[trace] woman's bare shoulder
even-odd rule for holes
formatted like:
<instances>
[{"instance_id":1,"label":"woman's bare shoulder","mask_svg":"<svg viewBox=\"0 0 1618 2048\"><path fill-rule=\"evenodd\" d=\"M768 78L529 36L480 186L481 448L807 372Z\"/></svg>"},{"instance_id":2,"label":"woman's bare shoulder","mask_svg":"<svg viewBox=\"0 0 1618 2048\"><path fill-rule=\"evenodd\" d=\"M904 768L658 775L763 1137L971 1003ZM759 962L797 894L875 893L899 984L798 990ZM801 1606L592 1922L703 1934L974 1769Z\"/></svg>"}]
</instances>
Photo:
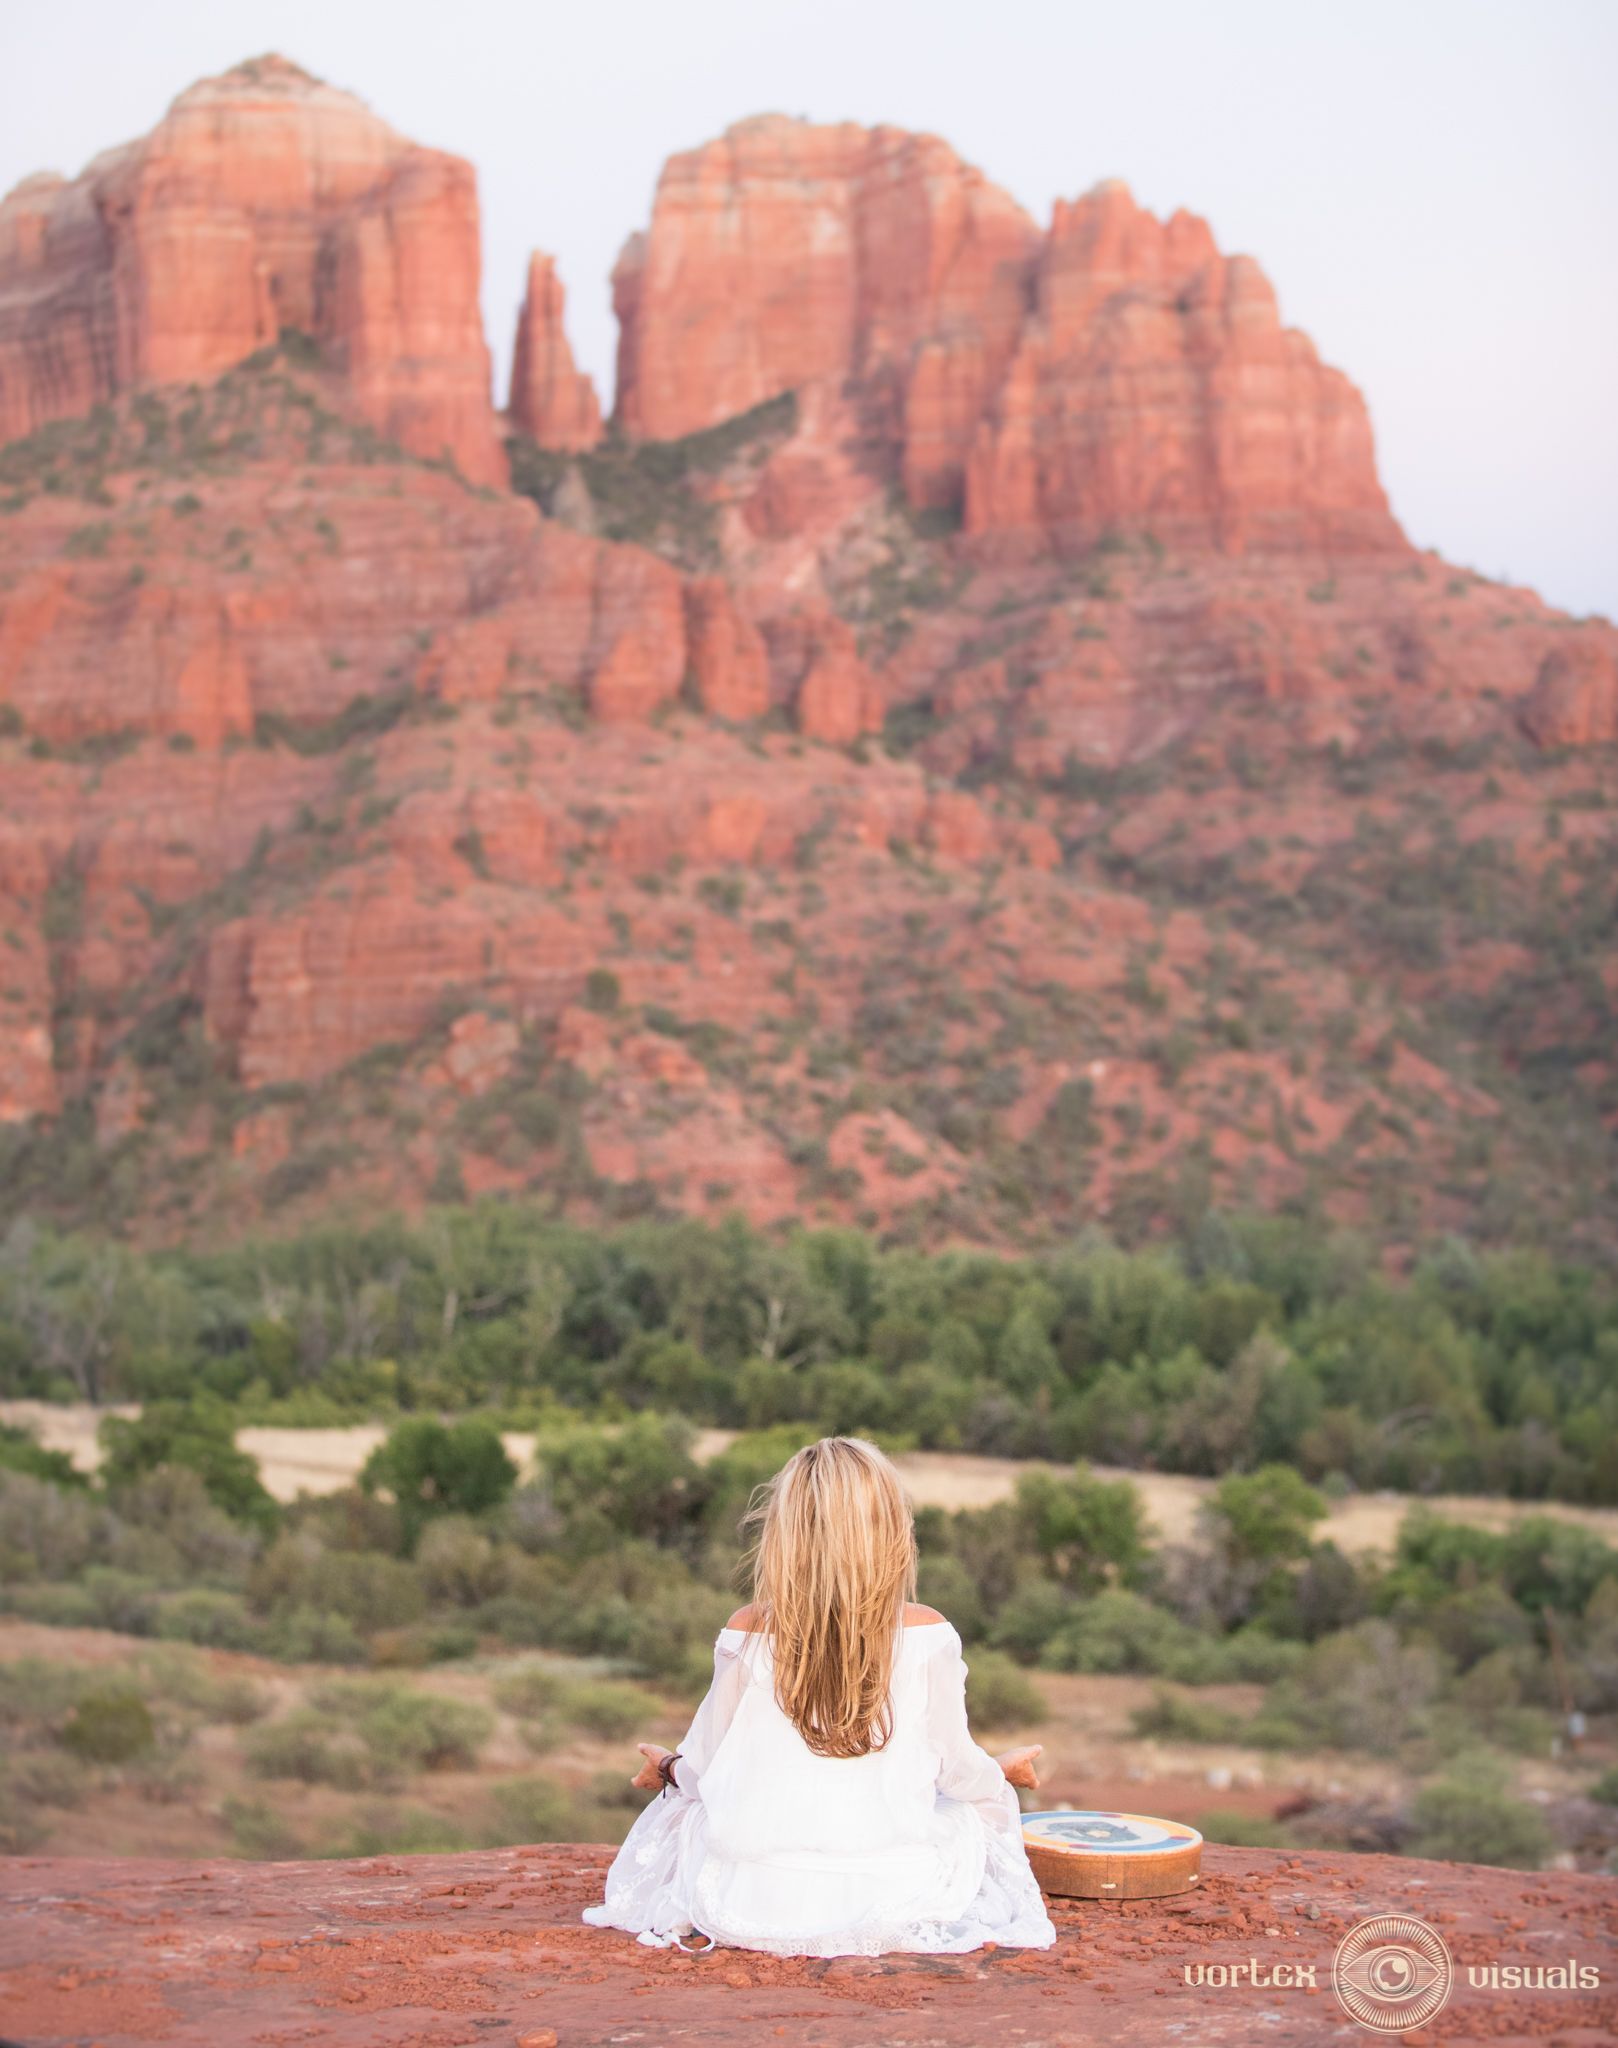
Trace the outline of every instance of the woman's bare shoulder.
<instances>
[{"instance_id":1,"label":"woman's bare shoulder","mask_svg":"<svg viewBox=\"0 0 1618 2048\"><path fill-rule=\"evenodd\" d=\"M744 1632L751 1632L755 1626L755 1617L753 1605L749 1604L737 1610L725 1626L729 1629Z\"/></svg>"}]
</instances>

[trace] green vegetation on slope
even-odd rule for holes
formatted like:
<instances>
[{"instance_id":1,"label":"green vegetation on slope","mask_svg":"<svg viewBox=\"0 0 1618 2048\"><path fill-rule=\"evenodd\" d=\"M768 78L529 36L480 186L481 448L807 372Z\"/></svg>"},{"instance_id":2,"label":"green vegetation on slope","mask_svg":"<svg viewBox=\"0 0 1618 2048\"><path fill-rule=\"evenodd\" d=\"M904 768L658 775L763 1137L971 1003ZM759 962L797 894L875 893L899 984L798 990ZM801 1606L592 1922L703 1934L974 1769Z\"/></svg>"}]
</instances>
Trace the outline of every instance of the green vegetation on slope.
<instances>
[{"instance_id":1,"label":"green vegetation on slope","mask_svg":"<svg viewBox=\"0 0 1618 2048\"><path fill-rule=\"evenodd\" d=\"M1164 1682L1136 1731L1166 1742L1381 1757L1426 1785L1409 1806L1304 1815L1295 1837L1513 1862L1536 1861L1551 1838L1544 1823L1502 1790L1514 1759L1554 1756L1564 1708L1577 1705L1603 1739L1618 1708L1618 1551L1583 1528L1539 1518L1496 1536L1412 1513L1391 1561L1354 1561L1312 1536L1324 1503L1288 1466L1229 1475L1210 1496L1194 1543L1152 1547L1132 1484L1035 1470L1011 1500L981 1511L919 1513L920 1594L960 1628L973 1665L968 1707L979 1730L1032 1727L1047 1709L1023 1670L1154 1676ZM690 1424L646 1412L614 1427L568 1423L540 1435L535 1476L517 1487L507 1473L478 1513L431 1493L407 1517L378 1483L423 1464L420 1422L403 1422L362 1486L285 1509L273 1534L221 1514L190 1470L164 1465L85 1495L21 1473L0 1474L0 1595L11 1612L41 1622L100 1624L177 1643L251 1650L299 1663L384 1667L381 1676L324 1680L244 1744L250 1773L355 1793L396 1791L418 1771L470 1769L493 1724L478 1705L418 1692L388 1669L501 1650L587 1659L689 1699L707 1684L713 1638L740 1593L740 1519L757 1486L807 1433L793 1427L743 1436L707 1466L693 1461ZM667 1709L640 1684L518 1663L493 1691L536 1756L584 1733L624 1742ZM51 1754L152 1772L179 1751L138 1686L74 1681L4 1712L51 1723ZM66 1804L60 1763L30 1792L38 1761L7 1765L12 1839L27 1839L27 1803ZM491 1423L460 1422L461 1470L497 1473L501 1445ZM1181 1689L1237 1680L1267 1688L1257 1713L1240 1713Z\"/></svg>"}]
</instances>

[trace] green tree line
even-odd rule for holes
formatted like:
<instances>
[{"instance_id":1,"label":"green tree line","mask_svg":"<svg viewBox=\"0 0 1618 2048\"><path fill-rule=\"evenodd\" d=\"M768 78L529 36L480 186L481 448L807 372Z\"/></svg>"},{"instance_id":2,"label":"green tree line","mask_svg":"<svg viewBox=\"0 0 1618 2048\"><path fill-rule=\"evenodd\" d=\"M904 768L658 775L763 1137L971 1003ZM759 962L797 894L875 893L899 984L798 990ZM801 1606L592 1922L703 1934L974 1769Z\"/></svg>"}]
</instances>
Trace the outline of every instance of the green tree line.
<instances>
[{"instance_id":1,"label":"green tree line","mask_svg":"<svg viewBox=\"0 0 1618 2048\"><path fill-rule=\"evenodd\" d=\"M1128 1253L1093 1235L1033 1258L887 1247L852 1230L763 1233L743 1223L642 1222L599 1233L560 1224L535 1205L493 1203L365 1228L328 1227L215 1252L150 1252L18 1223L0 1245L0 1393L99 1402L217 1399L242 1418L314 1423L479 1409L524 1422L670 1411L716 1427L876 1432L917 1446L1220 1475L1278 1460L1327 1485L1473 1491L1597 1502L1618 1501L1618 1290L1609 1274L1528 1252L1480 1254L1460 1239L1435 1244L1403 1281L1388 1279L1363 1241L1282 1219L1209 1217L1183 1246Z\"/></svg>"}]
</instances>

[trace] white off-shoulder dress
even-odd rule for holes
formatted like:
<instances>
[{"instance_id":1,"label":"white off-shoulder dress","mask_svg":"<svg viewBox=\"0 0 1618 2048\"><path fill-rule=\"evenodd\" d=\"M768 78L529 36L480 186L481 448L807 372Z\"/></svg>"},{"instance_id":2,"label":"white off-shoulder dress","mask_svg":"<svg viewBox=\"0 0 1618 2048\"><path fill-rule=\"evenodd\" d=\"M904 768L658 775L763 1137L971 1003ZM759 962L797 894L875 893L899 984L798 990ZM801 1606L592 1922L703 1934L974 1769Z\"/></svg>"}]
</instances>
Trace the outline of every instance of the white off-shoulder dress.
<instances>
[{"instance_id":1,"label":"white off-shoulder dress","mask_svg":"<svg viewBox=\"0 0 1618 2048\"><path fill-rule=\"evenodd\" d=\"M604 1905L584 1911L587 1923L634 1933L647 1946L670 1947L692 1929L721 1944L791 1956L869 1955L895 1951L963 1953L985 1944L1045 1948L1056 1940L1023 1848L1018 1802L998 1763L970 1739L964 1705L965 1666L955 1628L943 1622L904 1628L892 1679L892 1734L883 1747L863 1757L839 1760L814 1754L775 1700L769 1639L727 1627L716 1643L714 1679L681 1746L674 1787L641 1812L608 1874Z\"/></svg>"}]
</instances>

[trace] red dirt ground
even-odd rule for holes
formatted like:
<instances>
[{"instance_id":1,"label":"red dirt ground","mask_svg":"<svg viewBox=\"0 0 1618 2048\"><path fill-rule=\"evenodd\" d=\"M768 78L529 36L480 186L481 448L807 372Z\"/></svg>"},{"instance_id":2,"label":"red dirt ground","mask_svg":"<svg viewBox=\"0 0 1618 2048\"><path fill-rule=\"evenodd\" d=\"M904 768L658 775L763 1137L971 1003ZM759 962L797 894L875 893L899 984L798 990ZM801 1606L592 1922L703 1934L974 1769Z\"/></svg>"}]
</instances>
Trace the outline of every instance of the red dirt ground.
<instances>
[{"instance_id":1,"label":"red dirt ground","mask_svg":"<svg viewBox=\"0 0 1618 2048\"><path fill-rule=\"evenodd\" d=\"M823 2044L823 2048L955 2048L994 2040L1029 2048L1160 2042L1308 2044L1343 2037L1350 2026L1330 1992L1330 1959L1345 1930L1374 1911L1429 1918L1450 1945L1459 1984L1447 2009L1411 2040L1542 2042L1589 2048L1618 2036L1618 1883L1612 1877L1522 1873L1382 1858L1209 1848L1199 1890L1175 1899L1114 1905L1056 1902L1059 1943L1050 1953L986 1952L966 1957L782 1960L726 1949L704 1958L654 1951L579 1924L579 1908L598 1899L611 1850L590 1845L460 1855L277 1865L15 1858L0 1862L0 2012L9 2042L40 2048L114 2048L154 2041L222 2048L318 2042L325 2048L463 2048L471 2042L553 2048L675 2041ZM1599 1990L1498 1993L1467 1988L1468 1962L1564 1963L1570 1955L1601 1973ZM1278 1960L1315 1967L1316 1991L1187 1986L1188 1964L1257 1965L1261 1979Z\"/></svg>"}]
</instances>

